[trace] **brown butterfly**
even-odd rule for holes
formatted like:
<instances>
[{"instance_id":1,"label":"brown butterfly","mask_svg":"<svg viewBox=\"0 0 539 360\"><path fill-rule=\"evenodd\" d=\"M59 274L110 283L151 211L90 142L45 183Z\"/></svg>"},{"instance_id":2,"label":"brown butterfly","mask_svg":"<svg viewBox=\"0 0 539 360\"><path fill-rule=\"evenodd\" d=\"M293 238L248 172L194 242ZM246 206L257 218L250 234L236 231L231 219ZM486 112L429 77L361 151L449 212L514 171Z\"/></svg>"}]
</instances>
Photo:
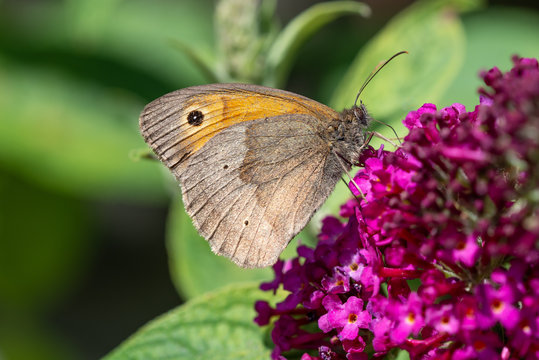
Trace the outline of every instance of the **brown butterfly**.
<instances>
[{"instance_id":1,"label":"brown butterfly","mask_svg":"<svg viewBox=\"0 0 539 360\"><path fill-rule=\"evenodd\" d=\"M274 264L291 239L303 229L315 212L325 201L344 172L357 162L369 135L366 131L370 118L363 104L339 112L308 98L289 92L261 86L241 84L212 84L186 88L172 92L157 99L146 106L140 117L140 126L143 137L159 158L172 172L181 185L183 201L186 209L199 233L208 240L212 250L217 254L226 256L242 267L264 267ZM362 89L374 75L372 73Z\"/></svg>"}]
</instances>

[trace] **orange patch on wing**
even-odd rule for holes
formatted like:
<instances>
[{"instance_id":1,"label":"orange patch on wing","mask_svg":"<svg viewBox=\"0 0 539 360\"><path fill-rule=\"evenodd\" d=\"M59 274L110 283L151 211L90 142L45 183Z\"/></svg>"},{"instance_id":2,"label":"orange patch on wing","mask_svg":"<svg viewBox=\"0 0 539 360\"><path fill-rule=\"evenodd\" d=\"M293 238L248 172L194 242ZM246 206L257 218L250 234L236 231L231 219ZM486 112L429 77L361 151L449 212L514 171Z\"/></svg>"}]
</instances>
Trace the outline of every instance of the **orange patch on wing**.
<instances>
[{"instance_id":1,"label":"orange patch on wing","mask_svg":"<svg viewBox=\"0 0 539 360\"><path fill-rule=\"evenodd\" d=\"M256 94L239 92L235 94L210 94L197 96L187 103L180 117L182 130L179 138L180 147L186 152L193 152L199 150L206 142L220 131L238 123L288 114L310 114L319 118L333 119L339 114L332 109L313 100L285 95L287 97L271 96L273 94ZM188 124L187 119L188 114L194 110L202 111L204 118L201 125L195 126Z\"/></svg>"}]
</instances>

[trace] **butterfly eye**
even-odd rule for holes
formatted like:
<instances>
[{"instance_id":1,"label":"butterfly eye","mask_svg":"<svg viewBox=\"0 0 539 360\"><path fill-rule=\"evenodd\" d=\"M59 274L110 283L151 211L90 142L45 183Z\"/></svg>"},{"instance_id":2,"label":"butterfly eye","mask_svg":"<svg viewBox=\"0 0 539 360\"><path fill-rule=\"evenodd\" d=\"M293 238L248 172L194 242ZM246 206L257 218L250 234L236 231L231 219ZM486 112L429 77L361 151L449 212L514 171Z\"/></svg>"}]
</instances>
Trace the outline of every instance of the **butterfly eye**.
<instances>
[{"instance_id":1,"label":"butterfly eye","mask_svg":"<svg viewBox=\"0 0 539 360\"><path fill-rule=\"evenodd\" d=\"M197 126L201 125L204 118L204 114L200 111L196 110L190 112L187 117L187 120L190 125Z\"/></svg>"},{"instance_id":2,"label":"butterfly eye","mask_svg":"<svg viewBox=\"0 0 539 360\"><path fill-rule=\"evenodd\" d=\"M360 104L360 107L354 107L353 109L355 118L358 120L363 120L364 115L363 106L364 105Z\"/></svg>"}]
</instances>

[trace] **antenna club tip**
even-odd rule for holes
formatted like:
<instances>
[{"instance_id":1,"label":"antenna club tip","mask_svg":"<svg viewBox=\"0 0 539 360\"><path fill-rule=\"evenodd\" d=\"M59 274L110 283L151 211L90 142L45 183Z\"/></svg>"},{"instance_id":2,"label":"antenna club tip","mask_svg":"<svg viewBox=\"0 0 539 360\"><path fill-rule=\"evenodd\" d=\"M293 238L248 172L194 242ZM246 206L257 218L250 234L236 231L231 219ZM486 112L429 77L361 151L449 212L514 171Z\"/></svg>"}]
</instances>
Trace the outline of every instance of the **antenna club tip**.
<instances>
[{"instance_id":1,"label":"antenna club tip","mask_svg":"<svg viewBox=\"0 0 539 360\"><path fill-rule=\"evenodd\" d=\"M409 54L409 52L405 50L401 50L403 51L400 51L396 53L392 56L391 57L388 61L388 62L394 58L401 55L405 54Z\"/></svg>"}]
</instances>

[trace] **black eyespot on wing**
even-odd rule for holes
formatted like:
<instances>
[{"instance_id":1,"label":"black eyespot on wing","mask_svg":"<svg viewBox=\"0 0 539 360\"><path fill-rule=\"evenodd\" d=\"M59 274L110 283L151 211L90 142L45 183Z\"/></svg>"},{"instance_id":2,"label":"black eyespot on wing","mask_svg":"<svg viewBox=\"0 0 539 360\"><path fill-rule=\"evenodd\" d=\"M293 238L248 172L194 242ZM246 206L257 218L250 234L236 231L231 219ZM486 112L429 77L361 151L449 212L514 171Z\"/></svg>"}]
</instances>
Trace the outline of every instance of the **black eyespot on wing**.
<instances>
[{"instance_id":1,"label":"black eyespot on wing","mask_svg":"<svg viewBox=\"0 0 539 360\"><path fill-rule=\"evenodd\" d=\"M197 126L201 125L204 119L204 115L201 111L197 110L190 112L187 117L187 120L190 125Z\"/></svg>"},{"instance_id":2,"label":"black eyespot on wing","mask_svg":"<svg viewBox=\"0 0 539 360\"><path fill-rule=\"evenodd\" d=\"M228 169L229 166L228 165L224 165L223 168L223 169L227 170L225 169Z\"/></svg>"},{"instance_id":3,"label":"black eyespot on wing","mask_svg":"<svg viewBox=\"0 0 539 360\"><path fill-rule=\"evenodd\" d=\"M249 222L248 220L245 220L244 223L246 226L250 223Z\"/></svg>"}]
</instances>

